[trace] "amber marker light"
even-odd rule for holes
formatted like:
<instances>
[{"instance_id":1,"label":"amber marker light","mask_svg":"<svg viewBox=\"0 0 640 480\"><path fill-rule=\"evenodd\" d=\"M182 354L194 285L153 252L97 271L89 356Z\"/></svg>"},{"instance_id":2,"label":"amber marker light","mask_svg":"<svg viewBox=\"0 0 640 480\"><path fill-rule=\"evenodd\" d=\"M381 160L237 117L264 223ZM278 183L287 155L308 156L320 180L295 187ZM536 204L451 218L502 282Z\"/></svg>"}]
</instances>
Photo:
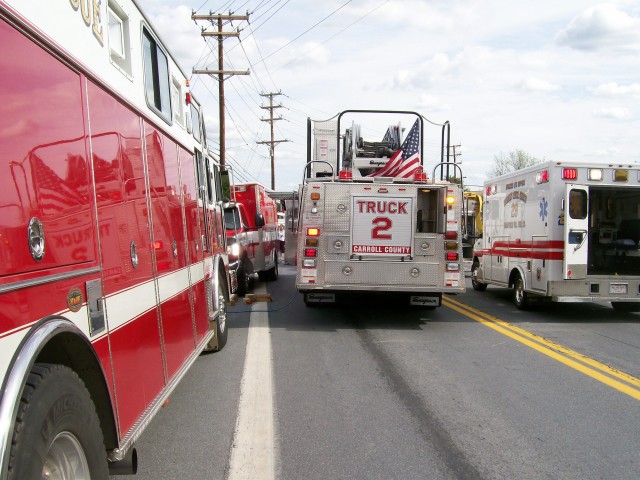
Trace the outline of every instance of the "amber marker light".
<instances>
[{"instance_id":1,"label":"amber marker light","mask_svg":"<svg viewBox=\"0 0 640 480\"><path fill-rule=\"evenodd\" d=\"M306 235L312 237L319 236L319 229L314 227L307 228Z\"/></svg>"}]
</instances>

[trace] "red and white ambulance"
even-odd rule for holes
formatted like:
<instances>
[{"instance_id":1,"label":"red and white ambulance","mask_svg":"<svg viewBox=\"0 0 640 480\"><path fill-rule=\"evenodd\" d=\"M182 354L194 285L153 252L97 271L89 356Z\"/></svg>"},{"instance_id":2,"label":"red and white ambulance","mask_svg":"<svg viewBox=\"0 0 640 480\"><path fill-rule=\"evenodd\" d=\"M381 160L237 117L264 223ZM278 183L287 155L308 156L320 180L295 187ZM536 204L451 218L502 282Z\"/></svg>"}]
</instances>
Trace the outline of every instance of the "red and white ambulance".
<instances>
[{"instance_id":1,"label":"red and white ambulance","mask_svg":"<svg viewBox=\"0 0 640 480\"><path fill-rule=\"evenodd\" d=\"M226 341L226 302L229 296L228 263L222 219L218 167L207 153L202 111L187 89L187 79L146 17L133 0L0 0L0 171L0 479L62 478L105 479L109 473L134 473L136 466L134 443L204 348L221 349Z\"/></svg>"},{"instance_id":2,"label":"red and white ambulance","mask_svg":"<svg viewBox=\"0 0 640 480\"><path fill-rule=\"evenodd\" d=\"M224 205L225 224L228 243L228 251L231 273L237 280L237 293L242 296L248 292L251 274L257 273L260 279L264 281L275 281L278 277L277 207L275 200L269 196L269 191L262 185L258 183L239 183L231 186L232 201Z\"/></svg>"},{"instance_id":3,"label":"red and white ambulance","mask_svg":"<svg viewBox=\"0 0 640 480\"><path fill-rule=\"evenodd\" d=\"M475 244L472 268L472 282L475 290L483 291L490 285L512 288L515 306L525 309L530 303L544 299L559 302L610 302L616 310L629 311L640 310L640 169L639 165L595 164L549 161L492 179L485 183L482 238Z\"/></svg>"}]
</instances>

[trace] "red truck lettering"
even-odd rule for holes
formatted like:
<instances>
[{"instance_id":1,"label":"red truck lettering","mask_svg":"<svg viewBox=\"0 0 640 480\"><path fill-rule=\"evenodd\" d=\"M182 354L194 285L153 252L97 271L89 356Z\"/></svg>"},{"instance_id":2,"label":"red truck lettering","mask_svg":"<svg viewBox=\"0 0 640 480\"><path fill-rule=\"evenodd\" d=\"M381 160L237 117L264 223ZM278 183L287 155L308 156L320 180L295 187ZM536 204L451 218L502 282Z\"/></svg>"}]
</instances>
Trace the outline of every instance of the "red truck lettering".
<instances>
[{"instance_id":1,"label":"red truck lettering","mask_svg":"<svg viewBox=\"0 0 640 480\"><path fill-rule=\"evenodd\" d=\"M404 201L366 201L358 200L357 203L359 213L376 214L384 213L395 214L407 214L407 206L408 202Z\"/></svg>"}]
</instances>

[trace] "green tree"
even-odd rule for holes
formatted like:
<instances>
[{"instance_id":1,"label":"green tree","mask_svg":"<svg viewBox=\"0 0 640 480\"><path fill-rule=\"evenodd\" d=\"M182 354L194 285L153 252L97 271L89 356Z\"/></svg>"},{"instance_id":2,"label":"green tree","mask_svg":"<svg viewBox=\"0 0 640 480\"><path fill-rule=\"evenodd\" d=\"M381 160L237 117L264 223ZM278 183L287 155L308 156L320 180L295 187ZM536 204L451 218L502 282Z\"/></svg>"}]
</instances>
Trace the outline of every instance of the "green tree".
<instances>
[{"instance_id":1,"label":"green tree","mask_svg":"<svg viewBox=\"0 0 640 480\"><path fill-rule=\"evenodd\" d=\"M489 177L491 178L522 169L526 167L540 163L540 160L528 154L522 150L517 149L505 154L502 152L499 154L494 156L494 166L488 173Z\"/></svg>"}]
</instances>

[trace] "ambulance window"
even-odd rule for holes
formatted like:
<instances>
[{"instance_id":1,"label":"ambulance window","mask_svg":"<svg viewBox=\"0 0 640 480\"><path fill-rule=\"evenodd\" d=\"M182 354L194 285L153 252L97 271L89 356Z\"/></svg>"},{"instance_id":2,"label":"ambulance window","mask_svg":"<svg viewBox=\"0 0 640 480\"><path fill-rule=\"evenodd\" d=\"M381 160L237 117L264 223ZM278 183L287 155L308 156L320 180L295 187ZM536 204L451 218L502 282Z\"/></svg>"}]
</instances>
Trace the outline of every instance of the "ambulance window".
<instances>
[{"instance_id":1,"label":"ambulance window","mask_svg":"<svg viewBox=\"0 0 640 480\"><path fill-rule=\"evenodd\" d=\"M171 120L171 106L169 80L168 65L167 57L146 29L143 32L144 79L146 99L149 106L168 122Z\"/></svg>"},{"instance_id":2,"label":"ambulance window","mask_svg":"<svg viewBox=\"0 0 640 480\"><path fill-rule=\"evenodd\" d=\"M572 219L585 219L587 215L587 196L586 191L582 190L571 190L569 196L569 214Z\"/></svg>"}]
</instances>

